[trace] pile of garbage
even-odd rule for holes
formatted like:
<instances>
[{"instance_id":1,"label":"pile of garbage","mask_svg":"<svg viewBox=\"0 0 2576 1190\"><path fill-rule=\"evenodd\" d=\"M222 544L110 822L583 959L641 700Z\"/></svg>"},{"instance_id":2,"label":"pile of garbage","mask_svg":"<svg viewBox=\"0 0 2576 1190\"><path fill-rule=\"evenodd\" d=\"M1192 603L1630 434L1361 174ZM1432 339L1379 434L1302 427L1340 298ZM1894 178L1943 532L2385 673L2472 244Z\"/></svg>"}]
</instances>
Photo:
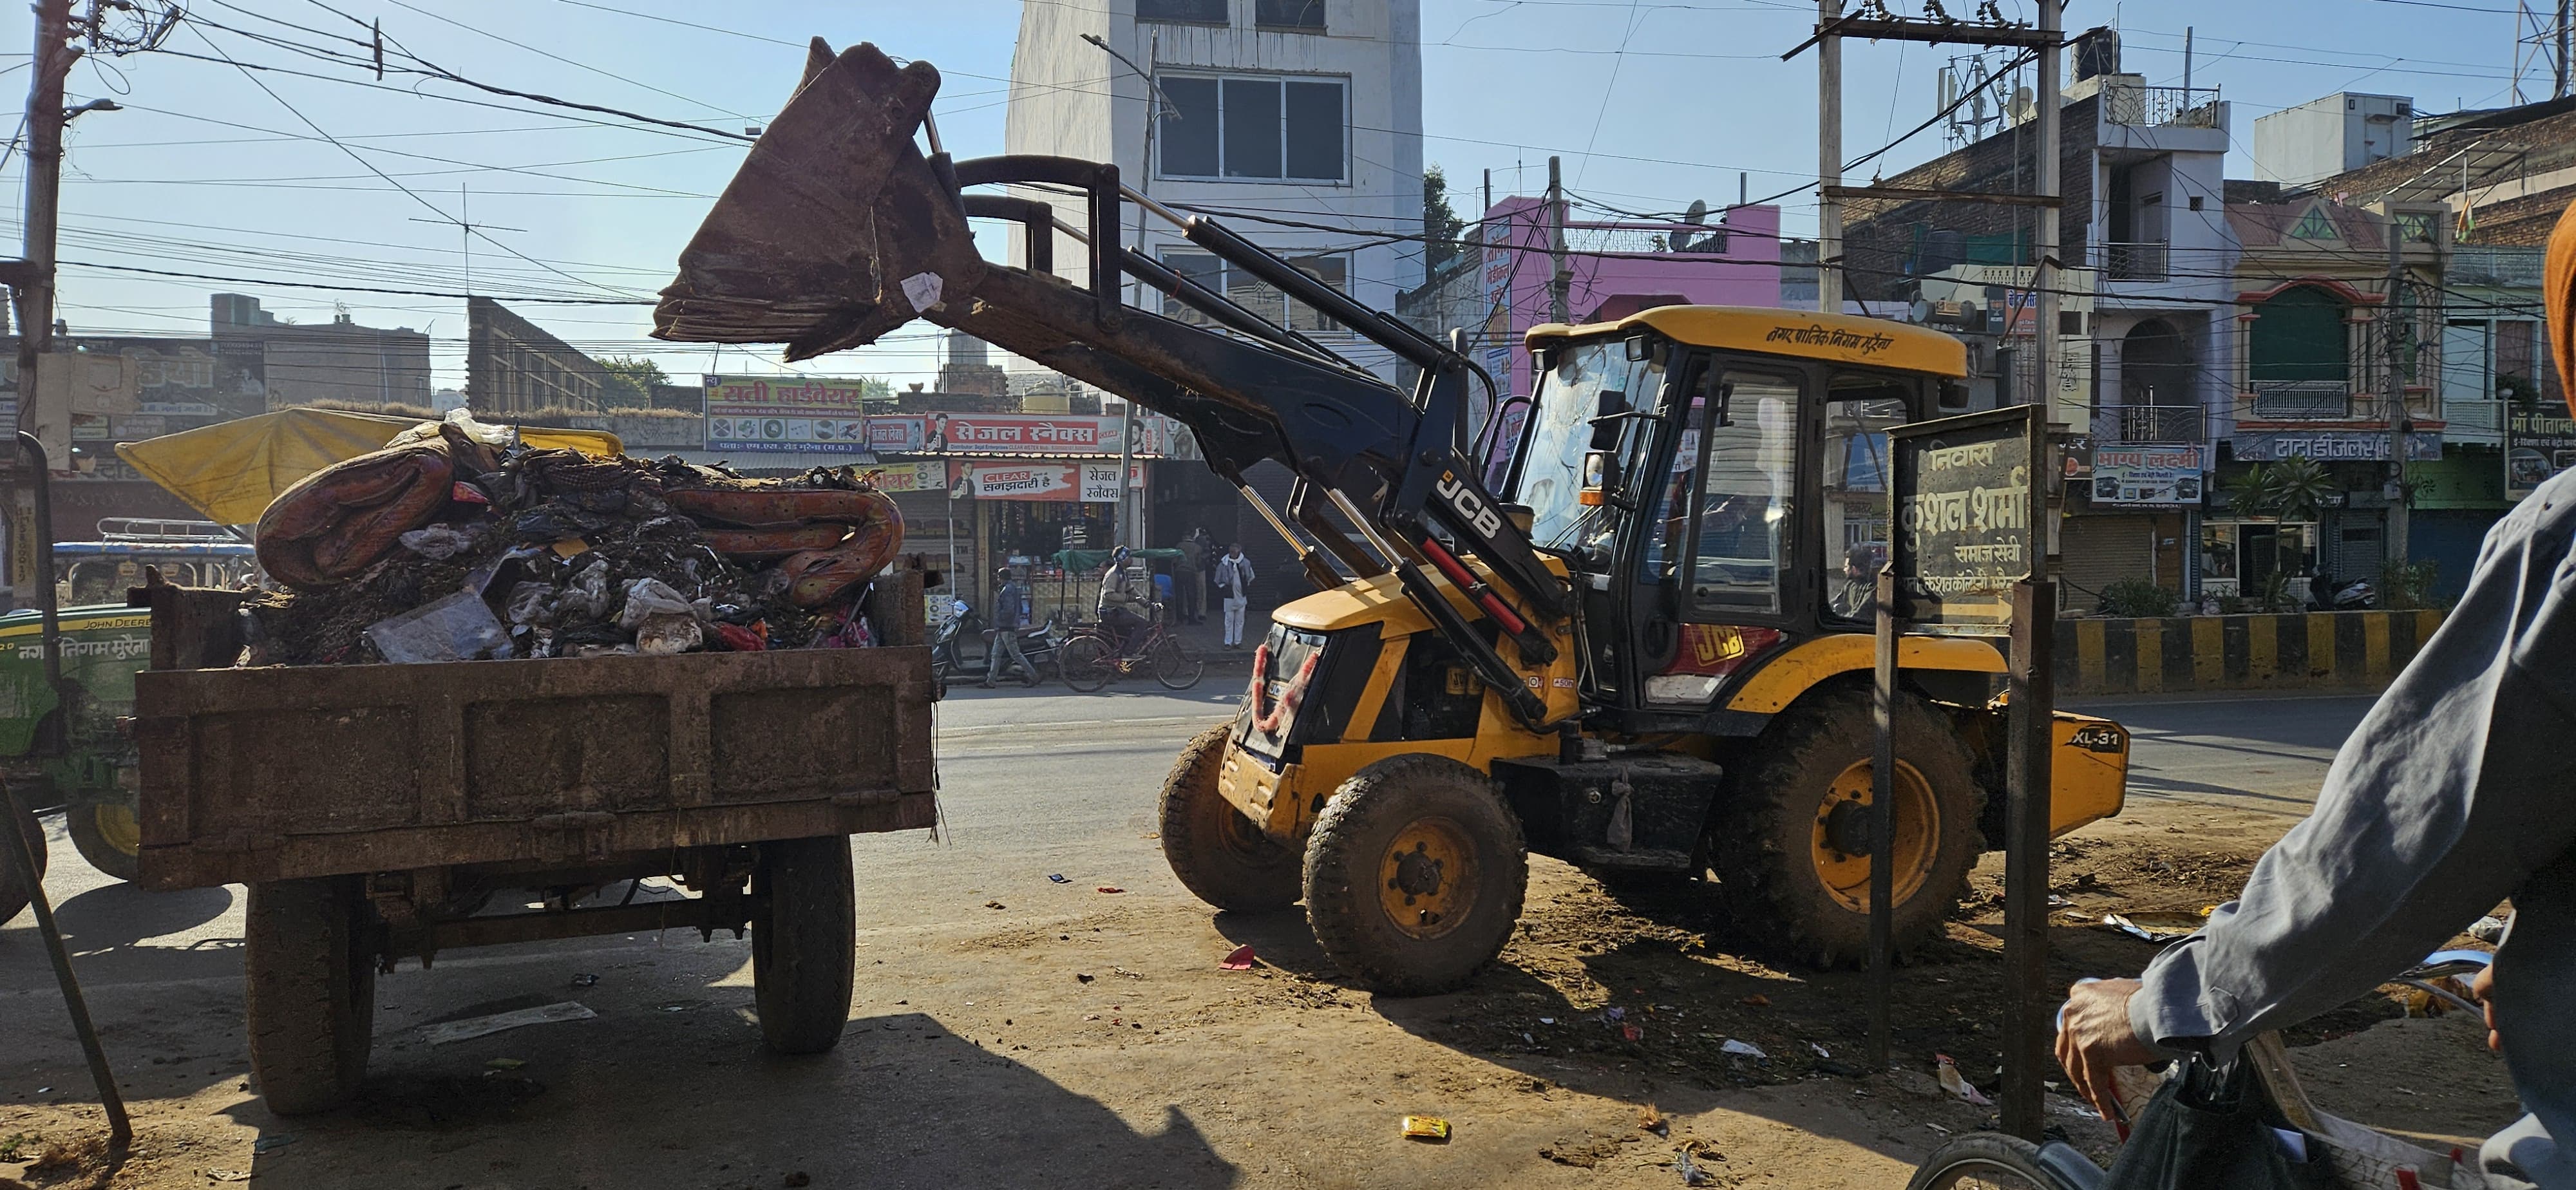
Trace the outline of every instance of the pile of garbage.
<instances>
[{"instance_id":1,"label":"pile of garbage","mask_svg":"<svg viewBox=\"0 0 2576 1190\"><path fill-rule=\"evenodd\" d=\"M795 480L749 480L720 467L526 447L507 428L484 425L459 412L400 434L385 449L342 462L308 477L276 498L259 522L255 548L264 570L285 586L247 604L248 665L316 665L869 646L880 637L869 616L870 581L900 549L903 523L892 500L847 471L817 469Z\"/></svg>"}]
</instances>

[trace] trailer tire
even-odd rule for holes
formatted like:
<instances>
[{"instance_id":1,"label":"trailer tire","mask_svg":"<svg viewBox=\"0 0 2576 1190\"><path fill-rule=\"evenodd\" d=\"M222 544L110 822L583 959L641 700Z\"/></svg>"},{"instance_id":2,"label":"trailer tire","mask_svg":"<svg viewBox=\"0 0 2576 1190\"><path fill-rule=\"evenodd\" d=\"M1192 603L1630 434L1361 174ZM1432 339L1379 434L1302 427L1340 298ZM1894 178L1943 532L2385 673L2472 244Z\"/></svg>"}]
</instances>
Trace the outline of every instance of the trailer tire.
<instances>
[{"instance_id":1,"label":"trailer tire","mask_svg":"<svg viewBox=\"0 0 2576 1190\"><path fill-rule=\"evenodd\" d=\"M79 854L94 869L117 880L131 882L137 879L139 864L139 821L132 800L112 800L88 803L77 803L65 809L67 831Z\"/></svg>"},{"instance_id":2,"label":"trailer tire","mask_svg":"<svg viewBox=\"0 0 2576 1190\"><path fill-rule=\"evenodd\" d=\"M31 902L33 889L42 880L48 861L45 833L35 815L25 805L18 803L4 790L0 790L0 805L7 805L12 811L9 821L12 829L23 831L23 838L33 847L37 866L34 882L29 881L22 871L20 835L0 839L0 925L13 920Z\"/></svg>"},{"instance_id":3,"label":"trailer tire","mask_svg":"<svg viewBox=\"0 0 2576 1190\"><path fill-rule=\"evenodd\" d=\"M1520 824L1481 772L1444 756L1415 754L1377 760L1342 783L1319 816L1305 852L1304 887L1310 923L1321 948L1346 972L1372 991L1405 997L1455 991L1501 952L1522 910L1527 874L1526 844Z\"/></svg>"},{"instance_id":4,"label":"trailer tire","mask_svg":"<svg viewBox=\"0 0 2576 1190\"><path fill-rule=\"evenodd\" d=\"M1875 732L1866 689L1822 692L1782 713L1765 731L1727 786L1712 841L1722 898L1735 925L1803 962L1826 968L1863 964L1868 957L1868 854L1835 851L1835 807L1868 793ZM1984 845L1978 823L1985 794L1974 778L1972 758L1954 728L1922 699L1900 693L1893 713L1900 765L1892 943L1898 957L1939 933Z\"/></svg>"},{"instance_id":5,"label":"trailer tire","mask_svg":"<svg viewBox=\"0 0 2576 1190\"><path fill-rule=\"evenodd\" d=\"M753 891L766 905L751 931L756 1006L765 1045L782 1054L815 1054L837 1045L849 1018L853 989L855 946L854 876L850 842L838 834L762 843Z\"/></svg>"},{"instance_id":6,"label":"trailer tire","mask_svg":"<svg viewBox=\"0 0 2576 1190\"><path fill-rule=\"evenodd\" d=\"M340 1105L355 1093L364 1075L371 1043L375 963L365 935L370 912L354 876L255 883L249 887L245 915L246 1013L253 1073L270 1111L282 1117L320 1112Z\"/></svg>"},{"instance_id":7,"label":"trailer tire","mask_svg":"<svg viewBox=\"0 0 2576 1190\"><path fill-rule=\"evenodd\" d=\"M1293 907L1302 892L1302 857L1297 849L1274 841L1218 792L1218 780L1232 729L1230 724L1207 729L1186 743L1166 780L1159 803L1159 831L1162 850L1177 879L1196 897L1219 910L1245 914L1273 912Z\"/></svg>"}]
</instances>

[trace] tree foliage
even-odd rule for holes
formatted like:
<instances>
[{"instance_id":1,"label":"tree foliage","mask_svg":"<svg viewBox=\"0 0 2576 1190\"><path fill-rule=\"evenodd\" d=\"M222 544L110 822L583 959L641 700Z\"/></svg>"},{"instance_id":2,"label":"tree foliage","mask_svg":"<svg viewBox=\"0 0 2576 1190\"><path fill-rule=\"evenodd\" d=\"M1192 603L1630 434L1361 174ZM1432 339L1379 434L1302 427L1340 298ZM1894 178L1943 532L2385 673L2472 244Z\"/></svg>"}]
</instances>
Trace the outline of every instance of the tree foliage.
<instances>
[{"instance_id":1,"label":"tree foliage","mask_svg":"<svg viewBox=\"0 0 2576 1190\"><path fill-rule=\"evenodd\" d=\"M647 408L652 406L653 385L670 383L669 378L653 359L637 356L613 356L601 358L597 361L606 372L603 396L603 408Z\"/></svg>"},{"instance_id":2,"label":"tree foliage","mask_svg":"<svg viewBox=\"0 0 2576 1190\"><path fill-rule=\"evenodd\" d=\"M1455 211L1450 199L1444 171L1436 164L1427 167L1423 174L1423 229L1426 245L1425 259L1427 271L1437 271L1453 259L1459 251L1465 223Z\"/></svg>"}]
</instances>

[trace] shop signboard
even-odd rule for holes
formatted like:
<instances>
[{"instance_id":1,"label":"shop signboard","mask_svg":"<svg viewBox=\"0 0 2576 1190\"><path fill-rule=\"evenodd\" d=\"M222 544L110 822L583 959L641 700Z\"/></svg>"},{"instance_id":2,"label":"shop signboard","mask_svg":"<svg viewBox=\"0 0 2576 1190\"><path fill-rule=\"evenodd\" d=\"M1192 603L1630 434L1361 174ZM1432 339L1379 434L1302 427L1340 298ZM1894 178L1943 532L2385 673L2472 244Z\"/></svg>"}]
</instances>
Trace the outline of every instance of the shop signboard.
<instances>
[{"instance_id":1,"label":"shop signboard","mask_svg":"<svg viewBox=\"0 0 2576 1190\"><path fill-rule=\"evenodd\" d=\"M2033 406L2024 405L1903 426L1891 431L1895 469L1893 498L1900 532L1891 558L1908 631L2000 635L2010 629L2013 585L2032 575L2042 542L2033 534L2038 457Z\"/></svg>"},{"instance_id":2,"label":"shop signboard","mask_svg":"<svg viewBox=\"0 0 2576 1190\"><path fill-rule=\"evenodd\" d=\"M977 462L960 464L970 495L979 499L1047 501L1052 502L1114 503L1117 499L1117 463L1053 463ZM1128 487L1141 487L1142 463L1130 468Z\"/></svg>"},{"instance_id":3,"label":"shop signboard","mask_svg":"<svg viewBox=\"0 0 2576 1190\"><path fill-rule=\"evenodd\" d=\"M875 468L862 468L864 475L877 490L890 493L923 491L928 492L944 492L948 484L948 465L942 460L885 464Z\"/></svg>"},{"instance_id":4,"label":"shop signboard","mask_svg":"<svg viewBox=\"0 0 2576 1190\"><path fill-rule=\"evenodd\" d=\"M856 453L869 448L863 380L785 376L773 377L722 376L702 375L704 394L704 445L707 450L735 452Z\"/></svg>"},{"instance_id":5,"label":"shop signboard","mask_svg":"<svg viewBox=\"0 0 2576 1190\"><path fill-rule=\"evenodd\" d=\"M2381 463L2389 460L2389 435L2383 431L2270 431L2237 433L2232 440L2233 457L2239 462L2270 462L2298 455L2320 462L2360 461ZM2436 431L2413 431L2407 437L2407 460L2429 461L2441 458L2441 434Z\"/></svg>"},{"instance_id":6,"label":"shop signboard","mask_svg":"<svg viewBox=\"0 0 2576 1190\"><path fill-rule=\"evenodd\" d=\"M867 419L866 430L868 448L872 451L888 453L916 453L922 451L925 437L924 417L916 415L899 415L895 416L872 416Z\"/></svg>"},{"instance_id":7,"label":"shop signboard","mask_svg":"<svg viewBox=\"0 0 2576 1190\"><path fill-rule=\"evenodd\" d=\"M2576 420L2554 413L2547 415L2517 412L2508 418L2505 458L2505 497L2512 500L2522 499L2551 477L2576 465Z\"/></svg>"},{"instance_id":8,"label":"shop signboard","mask_svg":"<svg viewBox=\"0 0 2576 1190\"><path fill-rule=\"evenodd\" d=\"M2203 448L2196 444L2125 444L2096 446L2092 452L2092 472L2088 487L2093 505L2152 508L2196 507L2203 502Z\"/></svg>"},{"instance_id":9,"label":"shop signboard","mask_svg":"<svg viewBox=\"0 0 2576 1190\"><path fill-rule=\"evenodd\" d=\"M1122 436L1126 418L1104 416L953 413L932 413L927 416L924 449L934 453L1021 456L1081 455L1119 455L1127 448ZM1147 420L1139 418L1136 427L1135 454L1155 454Z\"/></svg>"}]
</instances>

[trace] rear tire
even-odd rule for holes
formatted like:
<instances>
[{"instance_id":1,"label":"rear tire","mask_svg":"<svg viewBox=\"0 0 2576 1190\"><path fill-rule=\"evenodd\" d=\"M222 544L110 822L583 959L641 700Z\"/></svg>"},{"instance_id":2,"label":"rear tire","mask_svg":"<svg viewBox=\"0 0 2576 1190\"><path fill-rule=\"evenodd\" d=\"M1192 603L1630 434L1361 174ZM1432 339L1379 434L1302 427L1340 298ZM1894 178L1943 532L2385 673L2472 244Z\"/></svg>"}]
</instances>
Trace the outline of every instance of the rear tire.
<instances>
[{"instance_id":1,"label":"rear tire","mask_svg":"<svg viewBox=\"0 0 2576 1190\"><path fill-rule=\"evenodd\" d=\"M1066 685L1077 692L1095 692L1105 687L1113 675L1113 667L1109 659L1110 650L1106 641L1096 636L1083 635L1070 639L1059 649L1058 662L1060 673Z\"/></svg>"},{"instance_id":2,"label":"rear tire","mask_svg":"<svg viewBox=\"0 0 2576 1190\"><path fill-rule=\"evenodd\" d=\"M831 835L762 843L754 879L754 894L765 897L763 916L753 923L751 934L756 1006L764 1042L771 1050L786 1054L817 1054L836 1046L848 1021L854 983L855 905L852 849L846 836Z\"/></svg>"},{"instance_id":3,"label":"rear tire","mask_svg":"<svg viewBox=\"0 0 2576 1190\"><path fill-rule=\"evenodd\" d=\"M1205 660L1191 656L1176 640L1166 637L1154 646L1150 660L1156 680L1167 689L1186 690L1198 684L1205 672Z\"/></svg>"},{"instance_id":4,"label":"rear tire","mask_svg":"<svg viewBox=\"0 0 2576 1190\"><path fill-rule=\"evenodd\" d=\"M1274 912L1293 906L1302 894L1302 856L1298 850L1274 841L1218 792L1218 781L1232 729L1230 725L1211 728L1186 743L1166 780L1159 804L1159 832L1162 849L1177 878L1195 896L1219 910L1246 914Z\"/></svg>"},{"instance_id":5,"label":"rear tire","mask_svg":"<svg viewBox=\"0 0 2576 1190\"><path fill-rule=\"evenodd\" d=\"M22 870L20 835L0 838L0 925L13 920L31 902L33 889L40 884L49 862L46 837L41 825L31 810L19 803L5 790L0 790L0 805L10 810L6 820L12 829L22 831L27 846L32 848L37 866L33 881Z\"/></svg>"},{"instance_id":6,"label":"rear tire","mask_svg":"<svg viewBox=\"0 0 2576 1190\"><path fill-rule=\"evenodd\" d=\"M1965 1190L1972 1187L1989 1187L1995 1190L2069 1190L2071 1184L2051 1173L2040 1161L2038 1147L2020 1138L1994 1133L1973 1133L1949 1140L1921 1164L1906 1190Z\"/></svg>"},{"instance_id":7,"label":"rear tire","mask_svg":"<svg viewBox=\"0 0 2576 1190\"><path fill-rule=\"evenodd\" d=\"M1304 893L1315 937L1330 957L1364 987L1392 995L1426 995L1455 990L1502 950L1521 911L1526 881L1526 847L1520 825L1481 773L1447 757L1417 754L1388 758L1365 767L1341 785L1320 815L1306 848Z\"/></svg>"},{"instance_id":8,"label":"rear tire","mask_svg":"<svg viewBox=\"0 0 2576 1190\"><path fill-rule=\"evenodd\" d=\"M245 916L246 1013L252 1069L268 1108L279 1116L308 1114L336 1108L353 1095L362 1081L371 1045L375 963L365 933L371 914L355 877L338 877L257 883L249 886Z\"/></svg>"},{"instance_id":9,"label":"rear tire","mask_svg":"<svg viewBox=\"0 0 2576 1190\"><path fill-rule=\"evenodd\" d=\"M71 839L79 853L88 864L102 873L121 881L132 882L138 877L140 834L135 805L129 801L119 800L74 805L66 809L66 825Z\"/></svg>"},{"instance_id":10,"label":"rear tire","mask_svg":"<svg viewBox=\"0 0 2576 1190\"><path fill-rule=\"evenodd\" d=\"M1855 855L1834 850L1834 807L1867 795L1875 736L1867 691L1843 690L1819 695L1785 712L1766 730L1724 794L1714 847L1724 900L1735 924L1803 961L1827 968L1865 963L1868 953L1868 854L1864 845ZM1894 710L1899 771L1893 948L1900 955L1939 933L1984 845L1978 822L1985 795L1973 777L1972 759L1950 723L1919 698L1900 694Z\"/></svg>"}]
</instances>

